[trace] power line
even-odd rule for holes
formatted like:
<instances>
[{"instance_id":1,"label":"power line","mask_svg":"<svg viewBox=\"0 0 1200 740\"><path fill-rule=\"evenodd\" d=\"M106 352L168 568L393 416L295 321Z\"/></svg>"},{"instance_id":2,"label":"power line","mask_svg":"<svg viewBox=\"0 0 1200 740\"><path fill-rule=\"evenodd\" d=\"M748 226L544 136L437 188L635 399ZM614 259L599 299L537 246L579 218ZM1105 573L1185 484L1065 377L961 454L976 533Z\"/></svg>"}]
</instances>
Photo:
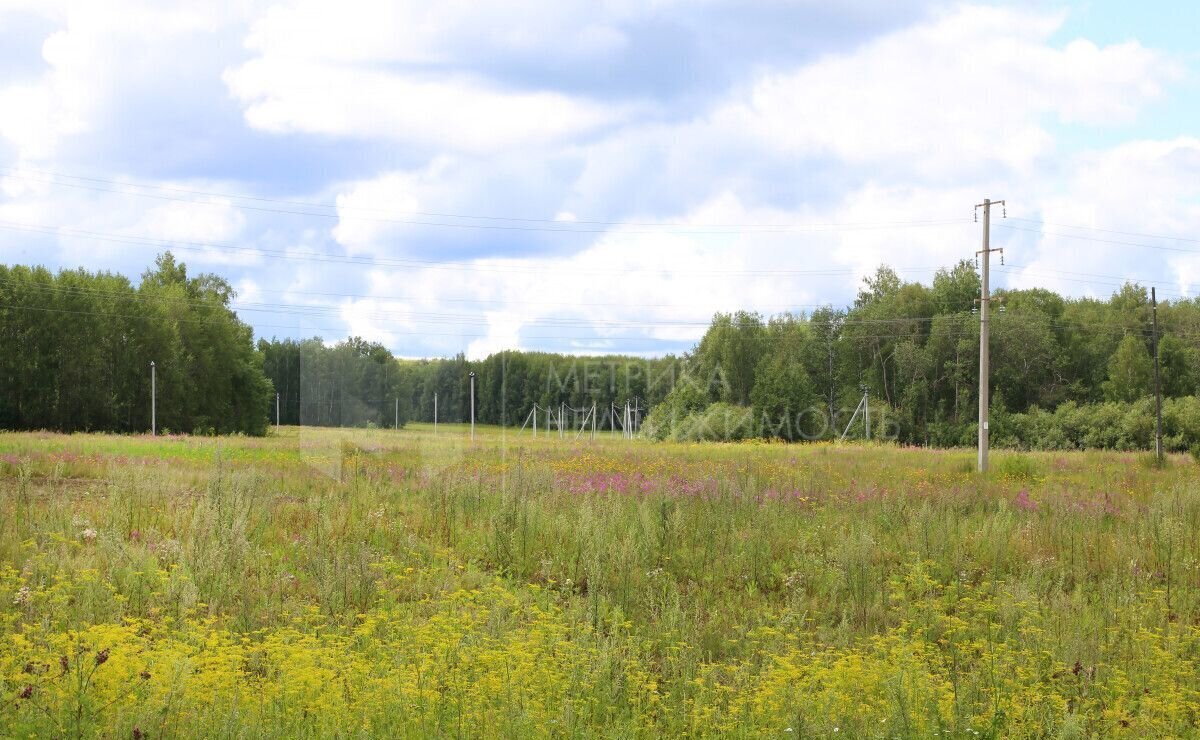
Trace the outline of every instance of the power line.
<instances>
[{"instance_id":1,"label":"power line","mask_svg":"<svg viewBox=\"0 0 1200 740\"><path fill-rule=\"evenodd\" d=\"M1186 237L1109 229L1093 226L1073 225L1047 222L1041 220L1016 217L1008 217L1012 220L1061 228L1095 231L1119 235L1187 242L1200 244L1200 239Z\"/></svg>"},{"instance_id":2,"label":"power line","mask_svg":"<svg viewBox=\"0 0 1200 740\"><path fill-rule=\"evenodd\" d=\"M672 304L615 302L600 303L548 302L515 300L509 301L494 299L444 298L438 297L438 301L467 303L564 306L642 308L692 308L686 304ZM0 278L0 283L9 283L42 290L90 292L122 296L128 295L121 291L109 291L89 286L54 286L18 280L14 278ZM310 304L251 302L239 301L235 299L230 305L241 310L263 310L268 307L338 309L344 307L328 304ZM410 296L353 294L349 293L330 293L303 291L306 296L334 297L381 301L419 301L420 299ZM170 298L155 296L154 301L190 305L209 305L205 299ZM818 304L769 304L773 307L782 308L784 313L797 308L832 308L832 303ZM260 292L286 295L297 291L266 290L259 288ZM134 292L131 297L137 297L136 288L130 283L129 288Z\"/></svg>"},{"instance_id":3,"label":"power line","mask_svg":"<svg viewBox=\"0 0 1200 740\"><path fill-rule=\"evenodd\" d=\"M217 250L259 256L270 259L297 260L388 267L414 267L462 272L476 272L510 274L544 274L557 272L576 275L628 275L632 273L666 273L665 268L587 269L556 270L551 267L491 266L459 261L429 260L414 258L383 258L334 255L330 253L247 247L218 242L199 242L183 240L165 240L76 229L51 227L0 220L0 229L28 232L60 237L64 235L153 248L205 252ZM669 275L698 275L719 276L738 275L771 276L830 276L853 275L858 271L848 269L796 270L765 269L761 270L684 270L672 268Z\"/></svg>"},{"instance_id":4,"label":"power line","mask_svg":"<svg viewBox=\"0 0 1200 740\"><path fill-rule=\"evenodd\" d=\"M1035 229L1005 224L996 224L1000 227L1011 230L1040 234L1046 236L1053 236L1090 242L1122 246L1127 246L1166 251L1195 254L1200 253L1200 249L1193 249L1119 240L1109 239L1057 232L1047 231L1043 229Z\"/></svg>"},{"instance_id":5,"label":"power line","mask_svg":"<svg viewBox=\"0 0 1200 740\"><path fill-rule=\"evenodd\" d=\"M940 226L967 223L961 218L879 222L842 222L799 224L687 224L664 222L643 222L584 220L566 221L555 219L515 217L423 211L407 211L409 215L431 218L500 221L507 223L462 223L381 217L352 216L356 219L392 224L467 229L589 234L608 233L612 228L639 227L655 227L655 231L624 231L629 234L734 235L754 233L779 234L819 231L862 230L924 226ZM398 213L393 209L382 209L340 206L335 204L280 199L123 182L118 180L71 175L24 169L48 175L52 178L74 179L98 184L34 178L18 174L9 174L11 178L48 185L200 205L231 207L252 211L333 219L344 219L347 211ZM304 210L248 205L244 203L198 200L160 193L115 188L143 188L204 197L272 203L308 209ZM22 172L19 168L0 167L12 173ZM523 224L556 224L556 226L532 226ZM115 187L100 187L101 183Z\"/></svg>"},{"instance_id":6,"label":"power line","mask_svg":"<svg viewBox=\"0 0 1200 740\"><path fill-rule=\"evenodd\" d=\"M342 310L344 306L303 304L241 303L234 300L228 304L203 298L190 298L156 295L146 295L129 284L125 290L79 285L58 285L23 280L13 277L0 277L0 285L7 284L26 289L60 294L107 297L159 304L225 308L232 310L259 311L306 316L316 313ZM900 316L888 318L839 318L834 323L838 326L875 325L927 323L942 319L966 316L966 309L959 311L945 311L929 316ZM473 314L404 311L388 312L365 313L366 317L389 318L418 316L439 319L475 319ZM689 321L627 322L652 328L674 328L682 326L710 326L711 319ZM559 319L552 317L542 317L547 321L573 323L580 322L584 326L591 326L605 319ZM1050 318L1046 314L1034 311L1015 313L1011 316ZM1072 324L1051 320L1052 325L1069 328L1085 325L1079 322ZM813 320L805 314L797 314L795 318L803 323L809 323ZM642 307L637 304L629 304L633 308ZM1095 326L1106 325L1102 321Z\"/></svg>"},{"instance_id":7,"label":"power line","mask_svg":"<svg viewBox=\"0 0 1200 740\"><path fill-rule=\"evenodd\" d=\"M1119 288L1129 284L1144 286L1158 281L1146 279L1123 279L1117 276L1107 276L1097 275L1094 277L1109 277L1116 282L1108 282L1101 280L1066 277L1064 275L1080 274L1087 275L1087 273L1076 273L1038 268L1022 268L1018 271L1012 269L994 268L998 271L1010 276L1027 276L1068 282L1086 285L1103 286L1110 288ZM1160 292L1168 293L1186 299L1189 295L1181 291L1164 289ZM1008 267L1018 267L1012 265Z\"/></svg>"},{"instance_id":8,"label":"power line","mask_svg":"<svg viewBox=\"0 0 1200 740\"><path fill-rule=\"evenodd\" d=\"M215 303L209 300L141 294L131 287L128 291L112 290L89 286L51 285L0 277L0 284L16 285L26 289L69 295L98 296L161 304L227 308L240 311L261 312L307 316L320 315L343 310L343 306L328 306L293 304L237 303ZM709 327L712 319L688 321L665 320L649 322L597 319L572 319L549 317L522 319L527 324L540 325L609 328L638 328L653 329L691 327ZM424 323L487 324L487 318L469 314L453 314L437 312L399 311L381 311L362 314L365 318L389 319L416 319ZM838 324L842 326L929 323L941 316L900 317L871 319L839 319Z\"/></svg>"},{"instance_id":9,"label":"power line","mask_svg":"<svg viewBox=\"0 0 1200 740\"><path fill-rule=\"evenodd\" d=\"M1115 275L1065 270L1043 266L1008 263L1007 268L1000 268L1012 274L1017 274L1013 270L1032 270L1038 272L1067 275L1071 275L1110 279L1118 282L1109 284L1122 285L1126 283L1144 284L1148 285L1163 282L1174 282L1178 278L1153 278L1134 275ZM1172 291L1182 295L1181 291Z\"/></svg>"},{"instance_id":10,"label":"power line","mask_svg":"<svg viewBox=\"0 0 1200 740\"><path fill-rule=\"evenodd\" d=\"M1051 319L1042 313L1011 312L993 317L993 321L1008 323L1031 318L1046 318L1045 325L1051 328L1087 331L1103 335L1121 336L1131 333L1149 336L1149 329L1115 327L1106 322L1071 322ZM840 326L874 326L928 324L939 319L966 318L970 315L964 311L930 317L916 317L870 320L846 320L839 322ZM81 311L66 309L0 304L0 308L76 315L99 316L149 320L161 317L109 312ZM640 336L544 336L538 335L526 339L589 341L653 341L657 342L684 341ZM838 338L850 341L864 340L913 338L911 332L897 332L889 334L860 334L852 332L843 334ZM454 336L466 338L487 338L488 334L470 334L454 332L425 332L401 331L396 333L405 336ZM285 325L257 324L253 328L273 328L319 330L341 332L341 328L312 325L305 326L298 323ZM918 336L926 337L974 336L975 332L968 330L939 331L931 328ZM190 324L213 325L223 323L223 320L172 318L173 322ZM1200 333L1169 332L1180 338L1200 338ZM672 325L649 325L645 328L679 328ZM216 308L227 308L219 304L209 304ZM134 300L148 298L131 295Z\"/></svg>"},{"instance_id":11,"label":"power line","mask_svg":"<svg viewBox=\"0 0 1200 740\"><path fill-rule=\"evenodd\" d=\"M154 320L162 317L129 314L24 306L8 304L0 304L0 309L31 311L74 315L127 318L142 320ZM589 336L532 336L525 338L530 340L619 341L689 341L687 340L668 340L652 337L631 337L627 336L615 337ZM488 334L467 334L439 332L414 332L404 331L396 333L402 336L426 336L470 338L488 338ZM903 338L907 335L895 334L876 334L874 335L854 335L845 338L854 340L873 339L892 339ZM956 330L945 332L931 332L923 336L974 336L974 332ZM171 318L172 322L178 323L211 325L223 322L198 319L189 319ZM289 329L304 328L314 330L334 330L330 327L279 325L259 325L271 328L285 328Z\"/></svg>"},{"instance_id":12,"label":"power line","mask_svg":"<svg viewBox=\"0 0 1200 740\"><path fill-rule=\"evenodd\" d=\"M36 307L7 304L0 304L0 309L101 317L128 318L139 320L154 320L162 317L129 314ZM624 336L611 337L597 336L546 336L539 335L526 337L526 340L586 341L634 341L665 342L676 341L685 342L691 340L670 340L654 337ZM395 333L402 337L419 336L446 337L468 339L490 337L486 334L473 334L454 332L426 332L400 331ZM344 328L312 325L303 326L298 323L281 325L259 324L253 328L269 328L314 331L328 331L340 334ZM218 320L211 321L198 319L171 318L173 323L212 325L223 323Z\"/></svg>"}]
</instances>

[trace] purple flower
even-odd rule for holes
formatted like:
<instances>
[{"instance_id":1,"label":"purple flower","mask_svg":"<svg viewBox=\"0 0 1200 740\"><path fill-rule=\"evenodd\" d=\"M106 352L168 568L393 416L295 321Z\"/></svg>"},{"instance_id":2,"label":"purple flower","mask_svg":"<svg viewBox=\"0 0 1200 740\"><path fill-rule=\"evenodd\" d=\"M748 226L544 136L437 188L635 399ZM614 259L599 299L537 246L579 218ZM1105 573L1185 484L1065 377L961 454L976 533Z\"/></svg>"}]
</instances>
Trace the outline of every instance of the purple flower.
<instances>
[{"instance_id":1,"label":"purple flower","mask_svg":"<svg viewBox=\"0 0 1200 740\"><path fill-rule=\"evenodd\" d=\"M1029 498L1028 490L1022 489L1017 495L1013 502L1015 506L1024 511L1036 511L1038 508L1038 503Z\"/></svg>"}]
</instances>

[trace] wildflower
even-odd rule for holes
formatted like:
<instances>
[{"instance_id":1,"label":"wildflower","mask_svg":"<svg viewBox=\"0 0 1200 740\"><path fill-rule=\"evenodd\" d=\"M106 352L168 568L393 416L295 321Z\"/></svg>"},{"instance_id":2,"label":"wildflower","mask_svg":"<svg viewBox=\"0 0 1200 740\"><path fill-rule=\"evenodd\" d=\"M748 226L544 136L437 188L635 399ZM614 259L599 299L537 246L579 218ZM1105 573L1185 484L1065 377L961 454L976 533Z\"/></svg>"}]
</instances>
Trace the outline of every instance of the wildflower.
<instances>
[{"instance_id":1,"label":"wildflower","mask_svg":"<svg viewBox=\"0 0 1200 740\"><path fill-rule=\"evenodd\" d=\"M19 695L20 699L26 700L31 698L33 693L33 687L30 685L26 685L22 690Z\"/></svg>"},{"instance_id":2,"label":"wildflower","mask_svg":"<svg viewBox=\"0 0 1200 740\"><path fill-rule=\"evenodd\" d=\"M106 662L109 658L109 649L105 648L97 652L95 656L95 664L99 666Z\"/></svg>"},{"instance_id":3,"label":"wildflower","mask_svg":"<svg viewBox=\"0 0 1200 740\"><path fill-rule=\"evenodd\" d=\"M133 740L142 740L145 736L144 732L137 726L135 726L132 731L132 736Z\"/></svg>"},{"instance_id":4,"label":"wildflower","mask_svg":"<svg viewBox=\"0 0 1200 740\"><path fill-rule=\"evenodd\" d=\"M20 606L28 603L31 597L31 592L28 586L24 585L18 590L13 599L13 604L16 606Z\"/></svg>"},{"instance_id":5,"label":"wildflower","mask_svg":"<svg viewBox=\"0 0 1200 740\"><path fill-rule=\"evenodd\" d=\"M98 534L96 530L92 526L84 529L81 533L81 538L87 542L92 542L96 539Z\"/></svg>"},{"instance_id":6,"label":"wildflower","mask_svg":"<svg viewBox=\"0 0 1200 740\"><path fill-rule=\"evenodd\" d=\"M61 670L64 675L69 672L69 660L66 655L62 655L59 662Z\"/></svg>"},{"instance_id":7,"label":"wildflower","mask_svg":"<svg viewBox=\"0 0 1200 740\"><path fill-rule=\"evenodd\" d=\"M1018 494L1014 500L1014 505L1018 508L1024 511L1036 511L1038 508L1038 504L1029 497L1028 489L1022 489Z\"/></svg>"}]
</instances>

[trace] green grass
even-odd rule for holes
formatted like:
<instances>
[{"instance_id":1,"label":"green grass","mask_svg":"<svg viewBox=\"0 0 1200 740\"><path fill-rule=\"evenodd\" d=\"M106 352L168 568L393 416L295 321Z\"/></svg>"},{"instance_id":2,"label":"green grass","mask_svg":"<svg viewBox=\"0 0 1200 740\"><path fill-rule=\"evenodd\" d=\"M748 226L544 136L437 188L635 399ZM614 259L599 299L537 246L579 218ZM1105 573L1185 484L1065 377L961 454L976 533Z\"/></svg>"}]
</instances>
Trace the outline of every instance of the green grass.
<instances>
[{"instance_id":1,"label":"green grass","mask_svg":"<svg viewBox=\"0 0 1200 740\"><path fill-rule=\"evenodd\" d=\"M1200 529L1200 488L1195 461L1177 455L1163 468L1119 453L994 453L990 477L974 474L974 452L849 445L663 444L609 438L575 441L480 427L473 442L462 425L390 430L283 429L264 439L0 433L0 733L96 736L429 736L923 736L1191 735L1200 719Z\"/></svg>"}]
</instances>

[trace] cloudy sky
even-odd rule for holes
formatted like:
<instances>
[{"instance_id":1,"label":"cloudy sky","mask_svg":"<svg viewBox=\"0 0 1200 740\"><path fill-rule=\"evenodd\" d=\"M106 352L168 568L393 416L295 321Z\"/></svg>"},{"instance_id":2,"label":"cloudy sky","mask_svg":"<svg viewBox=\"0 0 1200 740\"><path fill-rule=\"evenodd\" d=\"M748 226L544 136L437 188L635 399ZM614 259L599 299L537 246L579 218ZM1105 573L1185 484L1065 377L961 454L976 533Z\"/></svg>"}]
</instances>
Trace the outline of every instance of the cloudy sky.
<instances>
[{"instance_id":1,"label":"cloudy sky","mask_svg":"<svg viewBox=\"0 0 1200 740\"><path fill-rule=\"evenodd\" d=\"M986 4L855 0L774 2L532 0L512 3L288 0L243 3L79 2L0 0L0 262L109 270L135 277L168 246L193 269L225 275L238 289L237 309L261 336L362 336L381 341L401 356L480 355L503 348L660 354L688 349L715 311L745 308L771 313L850 302L863 275L886 262L908 279L928 281L936 268L973 256L981 236L971 208L984 197L1008 199L1008 219L997 218L992 243L1007 250L995 284L1106 296L1125 278L1156 285L1165 298L1195 295L1200 281L1200 60L1192 35L1200 23L1195 3L1041 2Z\"/></svg>"}]
</instances>

